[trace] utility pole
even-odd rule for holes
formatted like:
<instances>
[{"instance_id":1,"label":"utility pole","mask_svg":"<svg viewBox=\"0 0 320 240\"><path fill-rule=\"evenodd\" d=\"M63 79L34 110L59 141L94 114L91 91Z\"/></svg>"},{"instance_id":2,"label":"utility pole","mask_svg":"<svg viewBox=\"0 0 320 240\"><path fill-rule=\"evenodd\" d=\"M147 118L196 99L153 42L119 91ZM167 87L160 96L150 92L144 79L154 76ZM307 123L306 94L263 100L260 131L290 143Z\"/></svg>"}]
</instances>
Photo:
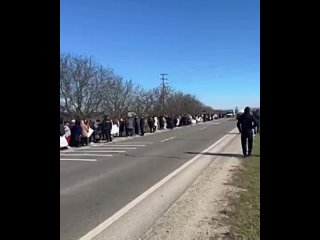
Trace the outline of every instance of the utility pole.
<instances>
[{"instance_id":1,"label":"utility pole","mask_svg":"<svg viewBox=\"0 0 320 240\"><path fill-rule=\"evenodd\" d=\"M163 73L159 75L161 75L161 78L160 78L162 81L162 109L164 112L165 98L165 80L169 80L163 76L169 75L164 73Z\"/></svg>"}]
</instances>

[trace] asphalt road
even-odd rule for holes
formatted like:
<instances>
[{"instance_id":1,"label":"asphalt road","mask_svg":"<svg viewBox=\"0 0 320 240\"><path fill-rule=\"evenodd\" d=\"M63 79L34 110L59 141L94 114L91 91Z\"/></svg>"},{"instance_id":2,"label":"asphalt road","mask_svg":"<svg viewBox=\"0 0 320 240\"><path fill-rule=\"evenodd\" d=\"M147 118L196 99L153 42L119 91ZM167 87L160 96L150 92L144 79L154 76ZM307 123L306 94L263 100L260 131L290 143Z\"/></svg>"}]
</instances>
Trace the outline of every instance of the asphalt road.
<instances>
[{"instance_id":1,"label":"asphalt road","mask_svg":"<svg viewBox=\"0 0 320 240\"><path fill-rule=\"evenodd\" d=\"M60 240L78 239L112 215L142 193L206 148L211 145L235 127L236 121L229 119L221 119L187 127L179 128L142 137L133 138L112 144L99 144L85 148L66 152L61 150L60 163ZM120 152L109 152L111 151L122 151Z\"/></svg>"}]
</instances>

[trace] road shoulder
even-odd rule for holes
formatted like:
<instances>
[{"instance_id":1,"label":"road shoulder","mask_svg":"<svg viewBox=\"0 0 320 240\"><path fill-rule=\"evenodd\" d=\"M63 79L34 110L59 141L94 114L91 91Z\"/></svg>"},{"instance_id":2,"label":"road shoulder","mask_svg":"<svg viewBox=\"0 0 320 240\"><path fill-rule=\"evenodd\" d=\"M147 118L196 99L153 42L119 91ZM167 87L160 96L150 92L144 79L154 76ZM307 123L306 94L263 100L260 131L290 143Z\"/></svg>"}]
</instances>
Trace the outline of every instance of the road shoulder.
<instances>
[{"instance_id":1,"label":"road shoulder","mask_svg":"<svg viewBox=\"0 0 320 240\"><path fill-rule=\"evenodd\" d=\"M240 134L221 152L217 153L212 153L212 156L219 156L198 178L194 183L169 209L153 226L141 239L148 239L152 240L165 239L226 239L230 233L230 226L224 219L228 217L226 214L226 209L229 204L229 199L230 195L236 195L244 189L230 185L234 173L241 165L241 158Z\"/></svg>"}]
</instances>

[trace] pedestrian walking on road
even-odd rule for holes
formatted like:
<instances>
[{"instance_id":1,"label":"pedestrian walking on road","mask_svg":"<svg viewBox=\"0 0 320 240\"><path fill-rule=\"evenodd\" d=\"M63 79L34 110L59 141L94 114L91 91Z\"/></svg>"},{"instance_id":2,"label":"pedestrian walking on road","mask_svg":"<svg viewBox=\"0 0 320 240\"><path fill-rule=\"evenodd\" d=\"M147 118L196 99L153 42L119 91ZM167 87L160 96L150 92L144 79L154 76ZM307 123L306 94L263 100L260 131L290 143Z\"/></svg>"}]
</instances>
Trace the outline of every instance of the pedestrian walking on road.
<instances>
[{"instance_id":1,"label":"pedestrian walking on road","mask_svg":"<svg viewBox=\"0 0 320 240\"><path fill-rule=\"evenodd\" d=\"M237 129L238 127L240 134L241 132L241 143L244 157L249 156L252 154L253 136L253 129L257 126L257 122L256 118L252 115L251 116L251 111L250 107L246 107L244 111L244 114L241 115L237 123ZM248 140L248 144L247 146L247 142Z\"/></svg>"}]
</instances>

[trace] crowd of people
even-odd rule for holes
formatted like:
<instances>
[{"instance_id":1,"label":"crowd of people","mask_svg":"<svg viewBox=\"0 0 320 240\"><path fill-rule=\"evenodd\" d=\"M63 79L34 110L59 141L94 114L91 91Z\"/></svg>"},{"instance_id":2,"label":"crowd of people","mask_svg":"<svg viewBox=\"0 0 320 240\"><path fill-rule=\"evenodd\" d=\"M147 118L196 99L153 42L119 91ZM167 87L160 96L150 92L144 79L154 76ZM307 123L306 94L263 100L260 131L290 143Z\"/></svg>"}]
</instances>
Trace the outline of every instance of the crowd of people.
<instances>
[{"instance_id":1,"label":"crowd of people","mask_svg":"<svg viewBox=\"0 0 320 240\"><path fill-rule=\"evenodd\" d=\"M218 117L214 114L201 114L193 116L187 114L183 115L178 115L174 116L172 115L150 116L146 118L143 116L129 116L125 118L115 119L111 120L109 116L105 116L102 121L95 119L84 118L83 120L77 119L73 119L69 121L60 120L60 137L65 137L68 145L74 147L86 146L91 143L97 143L101 141L112 142L114 137L119 137L139 135L143 136L146 130L153 133L159 130L172 129L178 127L189 125L195 123L209 121Z\"/></svg>"}]
</instances>

